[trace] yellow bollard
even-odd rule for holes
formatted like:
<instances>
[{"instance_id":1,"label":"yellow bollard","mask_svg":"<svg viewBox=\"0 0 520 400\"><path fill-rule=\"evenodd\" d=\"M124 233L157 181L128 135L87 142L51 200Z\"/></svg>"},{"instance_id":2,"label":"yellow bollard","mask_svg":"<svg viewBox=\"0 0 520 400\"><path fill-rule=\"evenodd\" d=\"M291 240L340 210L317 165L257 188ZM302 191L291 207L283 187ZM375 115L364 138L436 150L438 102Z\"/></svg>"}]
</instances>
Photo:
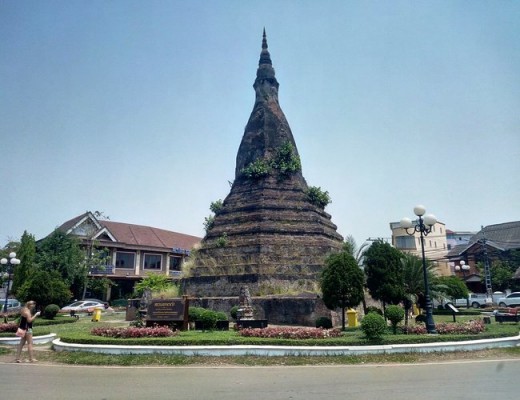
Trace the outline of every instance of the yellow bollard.
<instances>
[{"instance_id":1,"label":"yellow bollard","mask_svg":"<svg viewBox=\"0 0 520 400\"><path fill-rule=\"evenodd\" d=\"M99 308L95 308L93 311L92 316L92 322L99 322L101 317L101 311L103 311Z\"/></svg>"},{"instance_id":2,"label":"yellow bollard","mask_svg":"<svg viewBox=\"0 0 520 400\"><path fill-rule=\"evenodd\" d=\"M352 309L348 309L346 313L347 313L347 317L348 327L357 327L358 325L357 314L358 314L356 310Z\"/></svg>"}]
</instances>

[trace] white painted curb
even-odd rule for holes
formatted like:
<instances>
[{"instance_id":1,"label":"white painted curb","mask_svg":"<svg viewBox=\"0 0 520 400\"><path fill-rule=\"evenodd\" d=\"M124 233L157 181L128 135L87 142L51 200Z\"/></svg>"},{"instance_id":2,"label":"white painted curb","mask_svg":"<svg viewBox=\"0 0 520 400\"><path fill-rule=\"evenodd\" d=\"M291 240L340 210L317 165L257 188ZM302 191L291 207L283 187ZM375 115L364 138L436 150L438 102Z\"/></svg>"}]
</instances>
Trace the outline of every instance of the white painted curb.
<instances>
[{"instance_id":1,"label":"white painted curb","mask_svg":"<svg viewBox=\"0 0 520 400\"><path fill-rule=\"evenodd\" d=\"M54 340L56 336L55 332L50 334L39 336L33 336L33 344L43 344L48 343ZM17 345L21 342L19 337L3 337L1 338L0 339L0 345Z\"/></svg>"},{"instance_id":2,"label":"white painted curb","mask_svg":"<svg viewBox=\"0 0 520 400\"><path fill-rule=\"evenodd\" d=\"M80 351L107 354L159 354L193 356L243 356L247 355L264 356L325 356L402 353L425 353L438 352L469 351L520 346L520 335L515 337L476 340L472 341L390 345L372 346L264 346L248 345L226 346L141 346L107 345L91 345L67 343L63 342L58 338L52 342L55 351Z\"/></svg>"}]
</instances>

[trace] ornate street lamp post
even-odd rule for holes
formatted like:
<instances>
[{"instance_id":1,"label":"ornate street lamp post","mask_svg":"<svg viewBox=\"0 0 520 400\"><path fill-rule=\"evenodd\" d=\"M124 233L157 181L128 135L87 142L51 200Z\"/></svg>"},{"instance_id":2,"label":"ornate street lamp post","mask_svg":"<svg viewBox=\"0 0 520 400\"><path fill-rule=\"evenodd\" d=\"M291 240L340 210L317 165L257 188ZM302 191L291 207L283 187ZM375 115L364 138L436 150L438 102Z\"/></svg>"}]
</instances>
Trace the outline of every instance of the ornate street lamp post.
<instances>
[{"instance_id":1,"label":"ornate street lamp post","mask_svg":"<svg viewBox=\"0 0 520 400\"><path fill-rule=\"evenodd\" d=\"M462 271L463 275L464 282L466 283L466 272L469 271L470 267L470 266L466 264L464 260L460 260L460 265L456 265L455 267L455 271L457 272ZM467 308L471 307L470 306L469 296L467 299Z\"/></svg>"},{"instance_id":2,"label":"ornate street lamp post","mask_svg":"<svg viewBox=\"0 0 520 400\"><path fill-rule=\"evenodd\" d=\"M12 269L12 266L20 264L20 260L16 258L16 253L12 251L9 255L9 260L6 258L2 258L0 261L1 265L6 265L7 267L7 286L5 292L5 300L3 308L4 313L7 313L8 302L8 298L10 285ZM4 315L7 316L7 314Z\"/></svg>"},{"instance_id":3,"label":"ornate street lamp post","mask_svg":"<svg viewBox=\"0 0 520 400\"><path fill-rule=\"evenodd\" d=\"M460 272L458 271L462 271L464 281L466 281L466 272L469 271L470 267L468 264L467 266L464 260L460 260L460 265L456 265L455 267L455 271Z\"/></svg>"},{"instance_id":4,"label":"ornate street lamp post","mask_svg":"<svg viewBox=\"0 0 520 400\"><path fill-rule=\"evenodd\" d=\"M416 232L420 233L420 237L422 254L422 260L424 284L425 290L426 312L426 328L428 333L433 334L437 334L433 317L433 305L429 293L428 275L427 271L424 244L424 237L431 233L433 225L437 222L436 217L431 214L425 215L425 206L419 205L414 208L414 214L420 218L412 223L412 220L408 218L403 218L400 222L400 226L405 229L407 234L411 236L414 236Z\"/></svg>"}]
</instances>

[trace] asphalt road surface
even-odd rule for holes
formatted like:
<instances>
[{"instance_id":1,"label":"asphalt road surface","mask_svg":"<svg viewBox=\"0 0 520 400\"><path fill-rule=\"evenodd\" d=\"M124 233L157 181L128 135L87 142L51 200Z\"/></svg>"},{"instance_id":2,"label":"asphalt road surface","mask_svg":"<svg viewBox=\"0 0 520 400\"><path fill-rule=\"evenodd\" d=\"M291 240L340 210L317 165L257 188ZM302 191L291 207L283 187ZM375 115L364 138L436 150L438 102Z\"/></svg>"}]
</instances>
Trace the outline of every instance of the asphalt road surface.
<instances>
[{"instance_id":1,"label":"asphalt road surface","mask_svg":"<svg viewBox=\"0 0 520 400\"><path fill-rule=\"evenodd\" d=\"M233 400L237 399L270 400L295 399L301 400L370 399L398 400L463 399L509 400L520 398L520 360L490 360L425 364L339 366L267 367L96 367L32 364L0 363L0 399L60 400L170 399L189 400Z\"/></svg>"}]
</instances>

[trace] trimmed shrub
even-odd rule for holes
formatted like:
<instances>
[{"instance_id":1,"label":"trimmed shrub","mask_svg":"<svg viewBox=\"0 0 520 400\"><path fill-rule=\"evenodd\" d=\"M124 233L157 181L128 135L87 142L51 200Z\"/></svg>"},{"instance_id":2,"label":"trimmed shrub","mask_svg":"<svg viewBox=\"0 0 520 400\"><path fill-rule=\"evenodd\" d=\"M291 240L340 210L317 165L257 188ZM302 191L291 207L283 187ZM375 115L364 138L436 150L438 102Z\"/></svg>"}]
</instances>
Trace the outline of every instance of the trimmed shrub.
<instances>
[{"instance_id":1,"label":"trimmed shrub","mask_svg":"<svg viewBox=\"0 0 520 400\"><path fill-rule=\"evenodd\" d=\"M50 304L45 307L43 314L43 318L51 320L55 318L55 317L58 313L60 309L60 308L58 305L54 304Z\"/></svg>"},{"instance_id":2,"label":"trimmed shrub","mask_svg":"<svg viewBox=\"0 0 520 400\"><path fill-rule=\"evenodd\" d=\"M190 307L189 310L188 315L189 313L189 321L192 322L196 321L200 321L201 316L205 309L200 307Z\"/></svg>"},{"instance_id":3,"label":"trimmed shrub","mask_svg":"<svg viewBox=\"0 0 520 400\"><path fill-rule=\"evenodd\" d=\"M391 322L392 328L394 334L397 334L397 325L404 319L405 313L404 309L401 307L397 305L389 305L385 310L385 314L387 319Z\"/></svg>"},{"instance_id":4,"label":"trimmed shrub","mask_svg":"<svg viewBox=\"0 0 520 400\"><path fill-rule=\"evenodd\" d=\"M379 340L386 331L387 327L386 322L382 316L374 312L370 312L362 319L361 324L361 329L364 333L367 339L371 341Z\"/></svg>"},{"instance_id":5,"label":"trimmed shrub","mask_svg":"<svg viewBox=\"0 0 520 400\"><path fill-rule=\"evenodd\" d=\"M333 326L331 319L327 317L319 317L318 319L317 317L315 324L316 328L331 329Z\"/></svg>"},{"instance_id":6,"label":"trimmed shrub","mask_svg":"<svg viewBox=\"0 0 520 400\"><path fill-rule=\"evenodd\" d=\"M199 320L202 324L202 329L207 330L211 330L215 329L218 319L218 313L214 311L206 309L205 308L201 314L200 313Z\"/></svg>"},{"instance_id":7,"label":"trimmed shrub","mask_svg":"<svg viewBox=\"0 0 520 400\"><path fill-rule=\"evenodd\" d=\"M216 312L217 316L217 320L220 321L227 321L228 319L227 314L224 312Z\"/></svg>"},{"instance_id":8,"label":"trimmed shrub","mask_svg":"<svg viewBox=\"0 0 520 400\"><path fill-rule=\"evenodd\" d=\"M230 316L235 320L236 320L238 315L237 314L240 307L236 305L230 309Z\"/></svg>"},{"instance_id":9,"label":"trimmed shrub","mask_svg":"<svg viewBox=\"0 0 520 400\"><path fill-rule=\"evenodd\" d=\"M382 310L380 308L373 306L368 306L366 312L366 314L373 312L374 312L382 316L383 314Z\"/></svg>"}]
</instances>

